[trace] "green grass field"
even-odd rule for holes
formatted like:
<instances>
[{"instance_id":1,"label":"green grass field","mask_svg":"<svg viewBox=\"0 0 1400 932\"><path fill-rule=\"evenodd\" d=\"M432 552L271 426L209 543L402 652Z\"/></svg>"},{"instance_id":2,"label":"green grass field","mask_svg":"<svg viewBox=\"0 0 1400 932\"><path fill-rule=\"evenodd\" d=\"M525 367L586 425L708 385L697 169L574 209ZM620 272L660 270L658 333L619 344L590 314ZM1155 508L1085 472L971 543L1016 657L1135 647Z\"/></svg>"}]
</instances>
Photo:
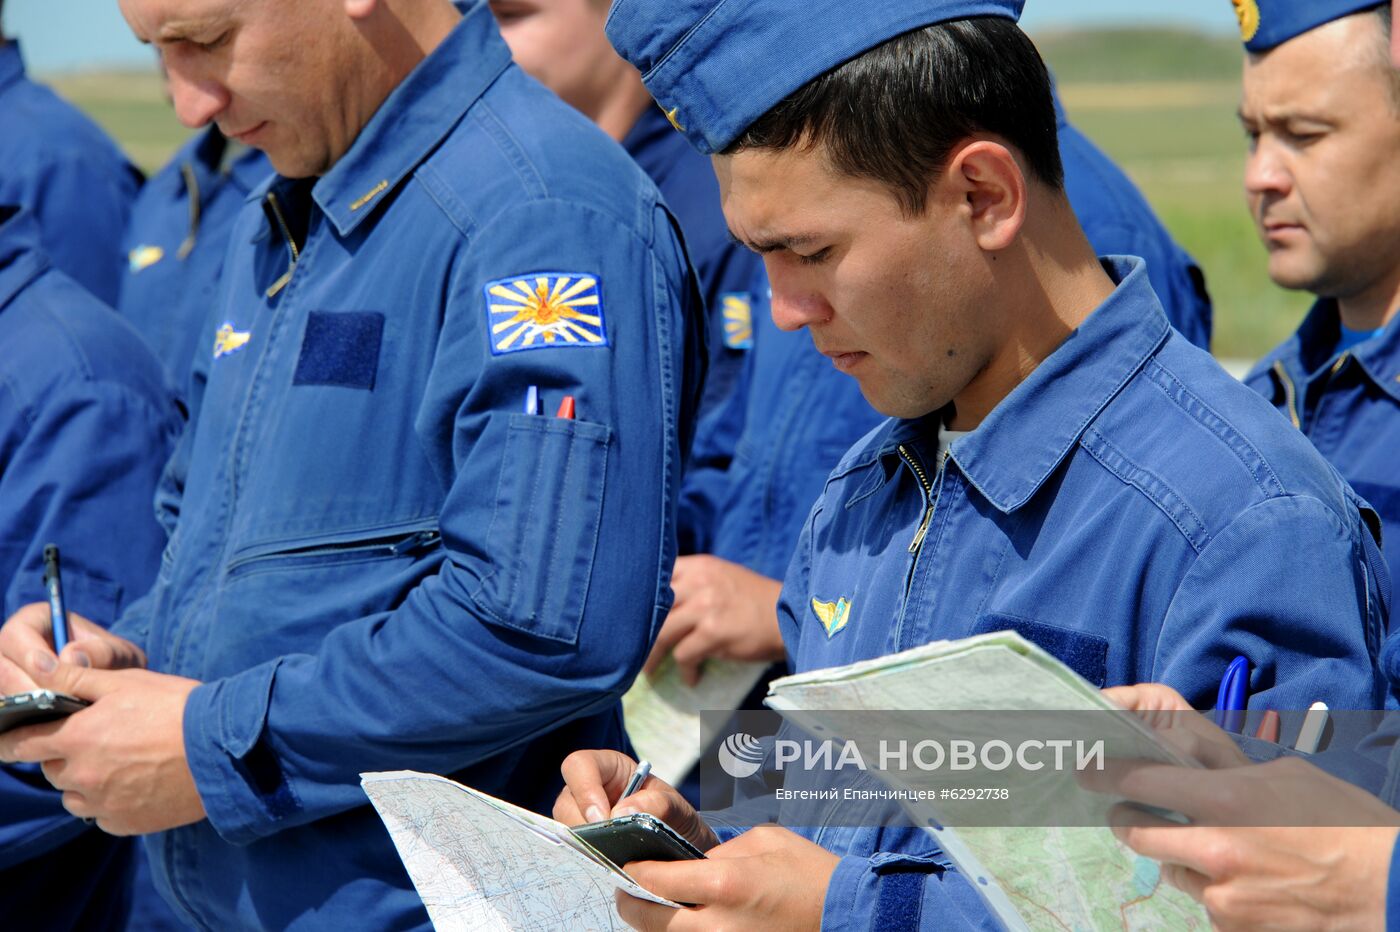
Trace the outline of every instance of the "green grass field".
<instances>
[{"instance_id":1,"label":"green grass field","mask_svg":"<svg viewBox=\"0 0 1400 932\"><path fill-rule=\"evenodd\" d=\"M1235 120L1241 51L1235 40L1187 32L1137 29L1039 35L1036 39L1059 82L1061 94L1072 120L1122 166L1140 186L1171 231L1204 268L1215 303L1215 350L1220 356L1256 358L1289 334L1308 307L1310 297L1277 289L1266 277L1266 259L1244 206L1241 180L1245 142ZM156 170L188 135L165 104L154 67L151 72L64 76L52 82L57 89L97 119L147 172Z\"/></svg>"}]
</instances>

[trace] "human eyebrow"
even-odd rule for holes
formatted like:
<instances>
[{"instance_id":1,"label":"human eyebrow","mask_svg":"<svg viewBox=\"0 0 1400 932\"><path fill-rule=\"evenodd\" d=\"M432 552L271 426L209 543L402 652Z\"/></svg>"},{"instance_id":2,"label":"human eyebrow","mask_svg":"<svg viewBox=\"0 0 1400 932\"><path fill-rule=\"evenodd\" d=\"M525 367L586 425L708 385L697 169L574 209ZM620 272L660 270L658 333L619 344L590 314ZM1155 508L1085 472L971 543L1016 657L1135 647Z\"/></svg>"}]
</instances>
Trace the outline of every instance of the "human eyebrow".
<instances>
[{"instance_id":1,"label":"human eyebrow","mask_svg":"<svg viewBox=\"0 0 1400 932\"><path fill-rule=\"evenodd\" d=\"M162 25L155 39L156 44L171 44L183 41L199 43L201 37L217 34L228 26L224 21L212 20L177 20L168 22Z\"/></svg>"},{"instance_id":2,"label":"human eyebrow","mask_svg":"<svg viewBox=\"0 0 1400 932\"><path fill-rule=\"evenodd\" d=\"M808 246L819 241L821 237L811 234L802 234L777 238L758 242L749 242L739 237L729 230L729 238L735 243L743 246L760 255L765 255L782 250L796 251L799 247Z\"/></svg>"}]
</instances>

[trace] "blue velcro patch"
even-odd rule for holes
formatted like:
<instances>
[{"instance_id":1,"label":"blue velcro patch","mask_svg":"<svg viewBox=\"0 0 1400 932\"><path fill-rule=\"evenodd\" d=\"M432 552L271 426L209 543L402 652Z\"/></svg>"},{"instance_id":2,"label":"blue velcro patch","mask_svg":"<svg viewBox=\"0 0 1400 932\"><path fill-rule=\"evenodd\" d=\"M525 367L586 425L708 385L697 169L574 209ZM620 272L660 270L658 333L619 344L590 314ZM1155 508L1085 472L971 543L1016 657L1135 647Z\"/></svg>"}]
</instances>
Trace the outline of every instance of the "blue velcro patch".
<instances>
[{"instance_id":1,"label":"blue velcro patch","mask_svg":"<svg viewBox=\"0 0 1400 932\"><path fill-rule=\"evenodd\" d=\"M539 272L491 281L484 286L487 326L492 355L500 355L527 350L553 348L605 347L609 345L600 282L597 276L578 272Z\"/></svg>"},{"instance_id":2,"label":"blue velcro patch","mask_svg":"<svg viewBox=\"0 0 1400 932\"><path fill-rule=\"evenodd\" d=\"M1007 630L1014 631L1055 657L1097 688L1106 686L1108 641L1102 637L1007 615L993 614L981 618L974 626L972 635Z\"/></svg>"},{"instance_id":3,"label":"blue velcro patch","mask_svg":"<svg viewBox=\"0 0 1400 932\"><path fill-rule=\"evenodd\" d=\"M370 390L374 388L385 320L384 314L377 312L335 312L316 311L309 313L293 385L330 385Z\"/></svg>"},{"instance_id":4,"label":"blue velcro patch","mask_svg":"<svg viewBox=\"0 0 1400 932\"><path fill-rule=\"evenodd\" d=\"M921 927L921 910L927 874L926 869L888 873L881 877L875 913L875 921L871 927L892 932L917 932Z\"/></svg>"}]
</instances>

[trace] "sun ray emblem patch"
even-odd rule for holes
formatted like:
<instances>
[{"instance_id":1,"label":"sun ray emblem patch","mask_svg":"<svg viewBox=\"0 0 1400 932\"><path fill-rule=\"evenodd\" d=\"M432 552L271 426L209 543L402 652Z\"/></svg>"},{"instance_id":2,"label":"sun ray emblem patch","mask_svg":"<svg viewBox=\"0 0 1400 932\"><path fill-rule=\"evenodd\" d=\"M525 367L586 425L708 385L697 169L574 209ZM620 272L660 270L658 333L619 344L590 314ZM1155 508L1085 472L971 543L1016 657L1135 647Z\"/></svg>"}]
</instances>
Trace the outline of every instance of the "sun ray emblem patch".
<instances>
[{"instance_id":1,"label":"sun ray emblem patch","mask_svg":"<svg viewBox=\"0 0 1400 932\"><path fill-rule=\"evenodd\" d=\"M213 351L213 358L218 359L227 356L244 347L249 341L251 336L250 332L235 331L231 322L225 322L216 332Z\"/></svg>"},{"instance_id":2,"label":"sun ray emblem patch","mask_svg":"<svg viewBox=\"0 0 1400 932\"><path fill-rule=\"evenodd\" d=\"M597 276L572 272L543 272L492 281L484 285L492 355L502 355L518 351L549 348L607 347L609 343L600 284Z\"/></svg>"},{"instance_id":3,"label":"sun ray emblem patch","mask_svg":"<svg viewBox=\"0 0 1400 932\"><path fill-rule=\"evenodd\" d=\"M130 250L128 254L129 270L133 275L159 262L165 256L162 247L151 245L143 245Z\"/></svg>"},{"instance_id":4,"label":"sun ray emblem patch","mask_svg":"<svg viewBox=\"0 0 1400 932\"><path fill-rule=\"evenodd\" d=\"M742 350L753 349L752 298L747 292L722 293L721 298L725 346L731 349Z\"/></svg>"},{"instance_id":5,"label":"sun ray emblem patch","mask_svg":"<svg viewBox=\"0 0 1400 932\"><path fill-rule=\"evenodd\" d=\"M851 603L843 597L833 602L824 602L813 598L811 603L814 613L823 626L829 638L845 628L849 622Z\"/></svg>"}]
</instances>

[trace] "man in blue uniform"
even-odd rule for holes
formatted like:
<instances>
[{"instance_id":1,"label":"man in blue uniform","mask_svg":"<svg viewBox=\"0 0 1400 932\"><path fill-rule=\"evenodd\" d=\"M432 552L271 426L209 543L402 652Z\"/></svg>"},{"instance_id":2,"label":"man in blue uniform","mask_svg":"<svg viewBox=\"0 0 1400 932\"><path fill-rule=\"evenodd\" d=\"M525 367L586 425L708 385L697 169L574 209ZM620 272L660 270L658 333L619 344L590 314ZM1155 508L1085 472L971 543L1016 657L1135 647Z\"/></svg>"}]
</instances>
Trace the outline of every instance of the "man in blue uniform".
<instances>
[{"instance_id":1,"label":"man in blue uniform","mask_svg":"<svg viewBox=\"0 0 1400 932\"><path fill-rule=\"evenodd\" d=\"M608 0L493 0L491 6L516 62L620 143L655 183L680 223L705 296L709 326L709 364L696 434L707 439L696 446L683 483L678 524L680 553L705 552L709 530L716 519L714 495L709 492L731 463L741 423L725 408L753 342L753 280L762 265L755 256L730 238L720 209L718 184L707 160L690 147L652 100L635 69L616 54L603 32ZM678 591L685 584L686 562L681 560L675 573Z\"/></svg>"},{"instance_id":2,"label":"man in blue uniform","mask_svg":"<svg viewBox=\"0 0 1400 932\"><path fill-rule=\"evenodd\" d=\"M34 608L7 621L0 646L39 681L97 700L65 721L0 735L0 758L46 761L71 810L116 833L146 833L157 884L184 918L205 928L427 928L428 918L357 778L362 770L411 769L440 772L527 806L545 809L559 788L558 762L572 747L623 744L619 701L669 605L676 491L703 360L703 313L676 227L650 181L592 124L514 67L484 1L460 14L448 0L270 3L126 0L122 7L136 35L160 47L180 118L264 149L279 174L255 192L261 208L244 210L232 234L197 420L182 438L158 501L172 534L153 592L123 616L120 631L143 648L151 670L82 669L65 663L46 675L26 659L46 651L47 613ZM131 654L135 647L113 636L107 651Z\"/></svg>"},{"instance_id":3,"label":"man in blue uniform","mask_svg":"<svg viewBox=\"0 0 1400 932\"><path fill-rule=\"evenodd\" d=\"M704 659L781 660L784 653L774 611L783 577L807 514L842 453L883 419L862 397L858 384L833 368L803 333L783 333L770 320L767 279L761 272L749 290L754 294L754 347L737 388L721 415L702 421L697 437L697 460L703 462L732 462L725 471L691 477L691 500L711 503L681 515L702 520L692 538L704 544L704 554L679 558L675 578L677 604L662 629L647 665L652 670L672 651L684 676L695 682ZM1067 197L1092 247L1098 255L1132 255L1146 259L1149 279L1170 323L1199 348L1209 349L1211 305L1200 269L1171 236L1127 176L1068 120L1056 99L1057 130ZM743 425L739 439L727 435L735 425Z\"/></svg>"},{"instance_id":4,"label":"man in blue uniform","mask_svg":"<svg viewBox=\"0 0 1400 932\"><path fill-rule=\"evenodd\" d=\"M701 150L713 153L731 231L766 257L777 326L808 329L818 350L858 382L871 405L892 417L842 457L807 522L784 584L779 615L789 662L796 671L835 666L941 639L1005 629L1017 630L1099 685L1163 679L1204 705L1234 655L1249 656L1251 702L1292 708L1322 697L1337 707L1380 707L1388 692L1376 658L1386 619L1377 582L1382 566L1369 511L1300 435L1169 326L1138 259L1096 259L1063 193L1048 74L1014 21L1020 2L937 0L817 5L622 2L613 8L608 35ZM661 815L704 846L732 837L702 864L640 864L638 881L701 908L671 917L671 929L768 920L770 910L801 924L864 929L923 915L932 921L989 920L974 890L924 832L898 826L742 833L698 820L681 797L657 781L625 804ZM612 808L628 761L615 751L572 756L556 814L571 820ZM652 905L623 897L625 919L660 924Z\"/></svg>"},{"instance_id":5,"label":"man in blue uniform","mask_svg":"<svg viewBox=\"0 0 1400 932\"><path fill-rule=\"evenodd\" d=\"M1346 0L1301 4L1276 0L1238 4L1247 51L1240 116L1251 145L1244 178L1249 206L1268 252L1270 278L1283 287L1311 292L1319 297L1296 334L1262 360L1245 379L1299 428L1383 518L1391 577L1400 579L1400 313L1400 100L1400 78L1385 55L1393 25L1391 9L1372 0Z\"/></svg>"},{"instance_id":6,"label":"man in blue uniform","mask_svg":"<svg viewBox=\"0 0 1400 932\"><path fill-rule=\"evenodd\" d=\"M15 206L0 206L0 407L0 596L6 616L44 596L41 553L48 542L60 546L65 602L83 616L105 627L146 591L155 576L164 536L150 508L157 481L181 425L178 409L157 364L132 328L47 260L33 216ZM63 809L59 795L34 767L8 766L0 771L0 916L14 929L122 929L127 914L133 854L130 844L87 827ZM64 657L73 661L84 652L86 630L80 629ZM6 678L3 693L27 689L26 682Z\"/></svg>"},{"instance_id":7,"label":"man in blue uniform","mask_svg":"<svg viewBox=\"0 0 1400 932\"><path fill-rule=\"evenodd\" d=\"M127 262L117 309L142 333L177 385L183 389L208 310L214 300L232 226L249 193L273 172L263 152L231 142L213 125L189 140L162 170L147 181L133 205L123 244Z\"/></svg>"},{"instance_id":8,"label":"man in blue uniform","mask_svg":"<svg viewBox=\"0 0 1400 932\"><path fill-rule=\"evenodd\" d=\"M36 218L42 245L55 267L71 276L109 306L116 304L121 272L119 248L130 208L142 177L98 126L51 91L27 78L18 41L0 36L0 166L0 203L27 207Z\"/></svg>"},{"instance_id":9,"label":"man in blue uniform","mask_svg":"<svg viewBox=\"0 0 1400 932\"><path fill-rule=\"evenodd\" d=\"M1278 404L1377 508L1385 521L1394 580L1397 488L1393 469L1400 428L1395 392L1400 271L1394 232L1400 219L1400 184L1393 161L1400 131L1400 37L1393 28L1400 1L1387 7L1365 2L1238 2L1234 4L1248 51L1241 116L1252 145L1245 181L1251 205L1270 254L1270 272L1276 283L1313 291L1321 297L1296 335L1257 366L1248 380ZM1400 929L1400 833L1400 746L1393 713L1363 749L1382 766L1380 778L1365 781L1380 801L1308 764L1291 759L1209 773L1162 767L1130 768L1098 779L1104 790L1170 808L1219 827L1168 825L1143 813L1122 813L1119 836L1140 853L1164 862L1163 876L1204 904L1218 928L1309 929L1327 925ZM1168 687L1149 685L1110 691L1127 708L1185 710L1191 705ZM1390 633L1381 656L1393 687L1400 682L1400 634ZM1279 811L1297 817L1294 825L1276 825Z\"/></svg>"}]
</instances>

